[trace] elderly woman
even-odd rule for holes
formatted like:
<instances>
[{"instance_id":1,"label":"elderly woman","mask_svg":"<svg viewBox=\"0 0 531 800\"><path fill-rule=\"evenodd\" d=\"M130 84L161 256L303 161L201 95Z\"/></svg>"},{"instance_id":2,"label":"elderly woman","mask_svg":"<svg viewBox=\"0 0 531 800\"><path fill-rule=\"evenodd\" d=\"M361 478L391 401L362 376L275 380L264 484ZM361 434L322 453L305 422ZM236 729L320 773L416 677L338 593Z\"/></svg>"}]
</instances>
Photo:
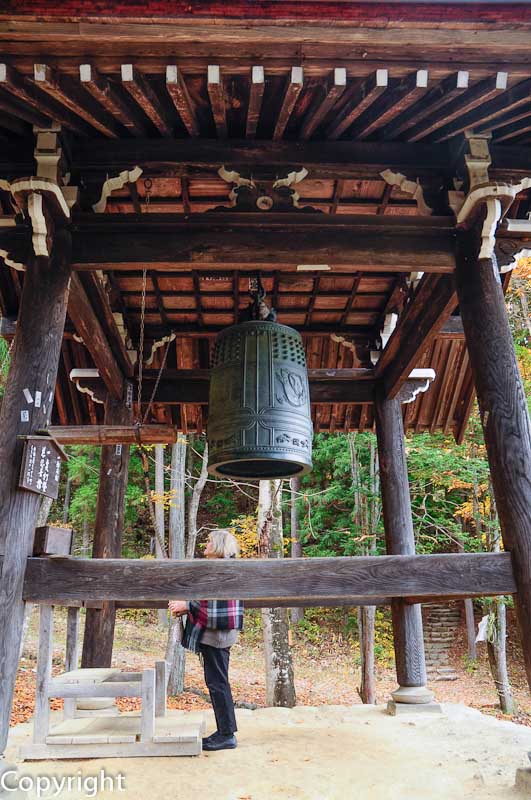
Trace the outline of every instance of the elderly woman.
<instances>
[{"instance_id":1,"label":"elderly woman","mask_svg":"<svg viewBox=\"0 0 531 800\"><path fill-rule=\"evenodd\" d=\"M194 601L174 600L169 602L169 608L172 613L181 616L188 615L182 642L183 646L192 651L198 653L203 663L205 681L208 688L216 720L217 730L209 736L203 739L203 750L233 749L238 745L234 734L237 729L232 695L228 677L230 647L238 640L238 632L243 626L243 606L240 600L208 600ZM236 558L239 552L238 542L231 532L225 529L217 529L210 533L204 552L205 558Z\"/></svg>"}]
</instances>

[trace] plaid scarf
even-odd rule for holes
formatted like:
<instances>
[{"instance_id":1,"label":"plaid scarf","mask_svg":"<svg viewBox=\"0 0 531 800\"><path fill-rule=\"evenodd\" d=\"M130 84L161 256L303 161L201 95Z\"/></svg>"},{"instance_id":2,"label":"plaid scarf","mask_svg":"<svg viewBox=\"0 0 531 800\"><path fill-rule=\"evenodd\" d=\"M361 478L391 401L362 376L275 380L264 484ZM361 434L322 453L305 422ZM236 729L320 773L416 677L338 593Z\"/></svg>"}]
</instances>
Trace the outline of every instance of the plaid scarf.
<instances>
[{"instance_id":1,"label":"plaid scarf","mask_svg":"<svg viewBox=\"0 0 531 800\"><path fill-rule=\"evenodd\" d=\"M201 640L206 628L225 630L236 629L241 630L243 626L243 603L238 600L203 600L199 601L190 601L188 615L181 645L193 652L198 653Z\"/></svg>"}]
</instances>

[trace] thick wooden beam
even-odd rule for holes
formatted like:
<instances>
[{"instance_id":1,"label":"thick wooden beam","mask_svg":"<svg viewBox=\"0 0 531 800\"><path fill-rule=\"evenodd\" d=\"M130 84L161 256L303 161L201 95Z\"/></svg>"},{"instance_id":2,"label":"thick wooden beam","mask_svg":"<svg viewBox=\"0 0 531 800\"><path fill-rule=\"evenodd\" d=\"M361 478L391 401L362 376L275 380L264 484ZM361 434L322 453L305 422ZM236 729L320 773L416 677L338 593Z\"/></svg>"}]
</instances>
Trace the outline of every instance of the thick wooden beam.
<instances>
[{"instance_id":1,"label":"thick wooden beam","mask_svg":"<svg viewBox=\"0 0 531 800\"><path fill-rule=\"evenodd\" d=\"M64 445L111 445L122 444L126 445L139 443L146 444L172 444L177 441L178 431L175 426L156 424L144 425L138 428L131 425L104 424L106 425L84 425L52 426L48 429L50 434L55 440Z\"/></svg>"},{"instance_id":2,"label":"thick wooden beam","mask_svg":"<svg viewBox=\"0 0 531 800\"><path fill-rule=\"evenodd\" d=\"M124 375L113 354L106 335L95 313L79 276L80 275L72 275L68 308L68 314L84 343L91 355L109 393L117 400L122 397Z\"/></svg>"},{"instance_id":3,"label":"thick wooden beam","mask_svg":"<svg viewBox=\"0 0 531 800\"><path fill-rule=\"evenodd\" d=\"M297 601L300 607L355 607L369 605L383 606L391 604L391 598L382 596L371 598L354 596L350 597L324 597L317 599L310 597L297 597ZM131 608L167 609L169 601L144 601L130 600L128 601L119 601L115 603L116 609ZM245 600L245 608L268 608L271 602L270 598L263 599L257 598ZM293 607L293 599L278 599L274 601L276 607Z\"/></svg>"},{"instance_id":4,"label":"thick wooden beam","mask_svg":"<svg viewBox=\"0 0 531 800\"><path fill-rule=\"evenodd\" d=\"M470 554L466 553L411 556L342 557L333 558L221 560L149 561L132 559L28 558L23 595L27 601L67 604L71 601L108 600L130 600L133 586L136 600L158 600L178 597L216 599L238 597L244 600L254 598L274 600L285 598L297 602L299 597L377 597L382 596L422 598L426 596L456 597L513 594L516 588L509 554Z\"/></svg>"},{"instance_id":5,"label":"thick wooden beam","mask_svg":"<svg viewBox=\"0 0 531 800\"><path fill-rule=\"evenodd\" d=\"M99 74L96 68L90 64L82 64L79 68L80 85L111 115L116 118L133 136L141 136L145 134L145 126L136 113L128 107L116 90L106 78Z\"/></svg>"},{"instance_id":6,"label":"thick wooden beam","mask_svg":"<svg viewBox=\"0 0 531 800\"><path fill-rule=\"evenodd\" d=\"M83 119L96 130L103 135L115 138L119 136L120 129L112 116L103 110L89 97L81 99L73 94L72 89L64 84L64 79L58 77L50 66L43 64L35 64L34 69L34 79L36 86L70 111Z\"/></svg>"},{"instance_id":7,"label":"thick wooden beam","mask_svg":"<svg viewBox=\"0 0 531 800\"><path fill-rule=\"evenodd\" d=\"M27 556L32 552L36 521L41 498L38 494L18 488L23 446L22 437L50 424L53 394L58 366L67 305L70 270L70 235L67 229L54 232L51 258L32 258L25 275L17 333L5 391L0 410L0 552L3 556L1 572L0 612L0 756L5 750L23 626L24 606L22 591Z\"/></svg>"},{"instance_id":8,"label":"thick wooden beam","mask_svg":"<svg viewBox=\"0 0 531 800\"><path fill-rule=\"evenodd\" d=\"M482 104L475 109L438 129L429 139L434 142L441 142L457 135L468 129L479 127L484 130L489 126L494 127L495 118L512 111L519 110L528 110L531 97L531 79L522 82L509 89L500 96Z\"/></svg>"},{"instance_id":9,"label":"thick wooden beam","mask_svg":"<svg viewBox=\"0 0 531 800\"><path fill-rule=\"evenodd\" d=\"M309 139L322 122L345 91L347 84L346 68L335 68L332 76L326 80L324 84L318 87L316 99L308 111L303 123L298 137L303 140Z\"/></svg>"},{"instance_id":10,"label":"thick wooden beam","mask_svg":"<svg viewBox=\"0 0 531 800\"><path fill-rule=\"evenodd\" d=\"M287 80L281 105L273 132L273 140L277 140L282 139L288 123L298 98L303 88L303 68L299 66L293 66L291 70L289 78Z\"/></svg>"},{"instance_id":11,"label":"thick wooden beam","mask_svg":"<svg viewBox=\"0 0 531 800\"><path fill-rule=\"evenodd\" d=\"M93 308L107 335L109 344L116 360L123 374L130 379L134 373L134 367L121 331L118 326L115 315L111 307L109 295L110 282L113 276L107 276L108 280L107 286L97 273L87 273L83 278L83 284Z\"/></svg>"},{"instance_id":12,"label":"thick wooden beam","mask_svg":"<svg viewBox=\"0 0 531 800\"><path fill-rule=\"evenodd\" d=\"M121 64L121 71L122 85L124 88L152 122L156 129L164 136L168 137L172 136L172 130L167 121L165 114L158 96L145 77L131 64Z\"/></svg>"},{"instance_id":13,"label":"thick wooden beam","mask_svg":"<svg viewBox=\"0 0 531 800\"><path fill-rule=\"evenodd\" d=\"M360 117L350 130L349 135L354 139L364 139L396 117L410 104L426 93L428 84L428 70L422 69L410 75L390 88L379 100Z\"/></svg>"},{"instance_id":14,"label":"thick wooden beam","mask_svg":"<svg viewBox=\"0 0 531 800\"><path fill-rule=\"evenodd\" d=\"M99 484L94 529L92 558L119 558L121 553L125 508L125 494L127 489L130 447L124 444L104 445L101 450ZM107 667L111 665L114 636L115 616L114 602L107 602L99 609L88 609L85 624L81 666L89 668L98 667ZM127 389L119 400L108 397L105 409L105 424L110 425L130 425L132 421L132 402L126 401Z\"/></svg>"},{"instance_id":15,"label":"thick wooden beam","mask_svg":"<svg viewBox=\"0 0 531 800\"><path fill-rule=\"evenodd\" d=\"M382 138L389 139L397 137L429 115L434 113L460 95L468 88L469 76L468 71L459 71L447 77L440 83L426 93L423 97L403 111L397 118L387 124L381 133Z\"/></svg>"},{"instance_id":16,"label":"thick wooden beam","mask_svg":"<svg viewBox=\"0 0 531 800\"><path fill-rule=\"evenodd\" d=\"M507 72L499 72L496 74L478 82L454 100L448 105L444 105L432 114L407 131L405 138L412 143L429 136L442 127L447 125L454 120L462 117L466 114L489 101L507 88Z\"/></svg>"},{"instance_id":17,"label":"thick wooden beam","mask_svg":"<svg viewBox=\"0 0 531 800\"><path fill-rule=\"evenodd\" d=\"M0 64L0 87L23 103L59 123L66 128L83 136L88 136L92 129L79 119L77 115L64 108L52 98L48 101L45 96L36 92L34 86L12 67L8 64ZM6 174L2 169L1 175Z\"/></svg>"},{"instance_id":18,"label":"thick wooden beam","mask_svg":"<svg viewBox=\"0 0 531 800\"><path fill-rule=\"evenodd\" d=\"M110 140L87 141L79 140L72 143L72 169L84 175L104 176L138 165L151 175L185 175L189 168L215 172L222 166L244 172L256 170L260 165L288 171L305 166L313 178L344 178L379 177L382 170L390 168L396 171L415 170L415 175L431 174L435 172L452 173L455 160L454 148L446 143L435 145L381 142L368 142L276 141L252 139L237 140L193 139L168 139L160 140L147 138L116 141ZM518 158L504 157L507 166L518 167ZM493 158L496 165L496 148L493 148Z\"/></svg>"},{"instance_id":19,"label":"thick wooden beam","mask_svg":"<svg viewBox=\"0 0 531 800\"><path fill-rule=\"evenodd\" d=\"M413 557L415 553L415 542L412 517L401 403L398 398L387 400L381 387L376 393L374 408L377 438L382 504L387 554ZM402 600L394 598L391 603L397 680L400 687L424 687L427 681L421 608L420 604L405 604Z\"/></svg>"},{"instance_id":20,"label":"thick wooden beam","mask_svg":"<svg viewBox=\"0 0 531 800\"><path fill-rule=\"evenodd\" d=\"M389 80L387 69L379 69L359 84L353 91L343 109L330 124L326 131L326 137L331 140L338 139L387 89Z\"/></svg>"},{"instance_id":21,"label":"thick wooden beam","mask_svg":"<svg viewBox=\"0 0 531 800\"><path fill-rule=\"evenodd\" d=\"M330 403L341 404L373 404L375 390L378 384L371 369L318 369L310 368L308 372L310 388L310 399L312 404ZM159 381L158 370L144 370L143 377L142 402L148 402L152 395L157 381L156 401L167 405L189 403L208 405L209 371L197 369L189 370L181 370L165 369ZM105 397L104 385L96 370L88 370L82 375L80 369L73 377L81 386L89 389L98 397ZM411 391L426 383L424 378L408 378L404 383Z\"/></svg>"},{"instance_id":22,"label":"thick wooden beam","mask_svg":"<svg viewBox=\"0 0 531 800\"><path fill-rule=\"evenodd\" d=\"M455 309L457 305L453 276L425 275L421 280L410 303L399 317L398 324L387 343L375 368L375 376L383 381L386 395L391 398L396 396L401 386L418 363L423 353L427 350Z\"/></svg>"},{"instance_id":23,"label":"thick wooden beam","mask_svg":"<svg viewBox=\"0 0 531 800\"><path fill-rule=\"evenodd\" d=\"M175 65L168 65L166 69L166 88L171 99L189 135L195 137L199 135L199 125L194 104L189 93L181 71L179 67Z\"/></svg>"},{"instance_id":24,"label":"thick wooden beam","mask_svg":"<svg viewBox=\"0 0 531 800\"><path fill-rule=\"evenodd\" d=\"M515 579L518 589L516 605L528 682L531 688L531 423L506 310L502 286L495 260L477 258L479 239L476 231L460 233L456 282L467 347L476 388L499 520L505 549L511 552Z\"/></svg>"},{"instance_id":25,"label":"thick wooden beam","mask_svg":"<svg viewBox=\"0 0 531 800\"><path fill-rule=\"evenodd\" d=\"M257 65L252 67L250 85L246 124L246 137L251 139L255 137L260 115L265 86L264 67Z\"/></svg>"},{"instance_id":26,"label":"thick wooden beam","mask_svg":"<svg viewBox=\"0 0 531 800\"><path fill-rule=\"evenodd\" d=\"M211 109L218 137L222 139L227 138L227 125L224 87L220 67L216 65L208 65L207 86Z\"/></svg>"},{"instance_id":27,"label":"thick wooden beam","mask_svg":"<svg viewBox=\"0 0 531 800\"><path fill-rule=\"evenodd\" d=\"M452 273L455 265L453 220L443 217L375 217L347 215L231 213L184 215L150 213L141 216L121 214L77 216L75 225L73 267L77 270L124 270L146 265L151 269L209 269L213 270L278 269L303 272L316 265L324 272L351 272L355 270L400 272L417 271ZM132 234L135 245L131 248Z\"/></svg>"}]
</instances>

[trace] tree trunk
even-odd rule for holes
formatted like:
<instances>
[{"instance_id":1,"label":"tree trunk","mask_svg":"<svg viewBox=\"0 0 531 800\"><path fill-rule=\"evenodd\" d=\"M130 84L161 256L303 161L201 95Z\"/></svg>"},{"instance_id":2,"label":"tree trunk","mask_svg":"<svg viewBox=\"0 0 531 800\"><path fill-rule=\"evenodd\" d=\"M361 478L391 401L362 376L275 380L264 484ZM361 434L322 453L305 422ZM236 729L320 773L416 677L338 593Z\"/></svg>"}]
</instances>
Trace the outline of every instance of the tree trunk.
<instances>
[{"instance_id":1,"label":"tree trunk","mask_svg":"<svg viewBox=\"0 0 531 800\"><path fill-rule=\"evenodd\" d=\"M86 510L83 517L82 540L82 555L85 559L89 557L90 545L89 530L89 526L87 513Z\"/></svg>"},{"instance_id":2,"label":"tree trunk","mask_svg":"<svg viewBox=\"0 0 531 800\"><path fill-rule=\"evenodd\" d=\"M164 472L164 445L155 445L155 492L156 496L155 505L155 516L157 527L159 534L155 539L155 552L157 560L164 557L160 542L166 542L165 531L165 519L164 496L165 489ZM158 621L160 626L164 628L168 628L168 612L164 609L158 609Z\"/></svg>"},{"instance_id":3,"label":"tree trunk","mask_svg":"<svg viewBox=\"0 0 531 800\"><path fill-rule=\"evenodd\" d=\"M472 662L477 660L476 636L474 612L472 599L468 598L464 600L465 617L467 636L468 657ZM457 546L459 552L464 552L464 543L458 539Z\"/></svg>"},{"instance_id":4,"label":"tree trunk","mask_svg":"<svg viewBox=\"0 0 531 800\"><path fill-rule=\"evenodd\" d=\"M494 600L495 607L494 618L495 616L494 634L492 638L487 640L487 651L492 675L498 695L501 709L504 713L511 714L514 709L512 694L507 668L506 649L506 606L503 596ZM500 534L492 484L491 480L490 485L490 494L491 498L490 511L488 518L488 549L493 552L500 552Z\"/></svg>"},{"instance_id":5,"label":"tree trunk","mask_svg":"<svg viewBox=\"0 0 531 800\"><path fill-rule=\"evenodd\" d=\"M289 621L288 608L262 608L263 633L266 674L266 705L271 706L293 707L296 703L292 657L289 639ZM281 501L282 481L278 480L267 481L263 480L259 485L258 529L261 556L268 558L281 558L283 554L283 539Z\"/></svg>"},{"instance_id":6,"label":"tree trunk","mask_svg":"<svg viewBox=\"0 0 531 800\"><path fill-rule=\"evenodd\" d=\"M376 702L375 697L375 662L374 651L375 629L375 622L376 606L361 606L358 610L358 618L361 665L361 684L358 692L363 704L373 704Z\"/></svg>"},{"instance_id":7,"label":"tree trunk","mask_svg":"<svg viewBox=\"0 0 531 800\"><path fill-rule=\"evenodd\" d=\"M300 478L296 477L290 479L291 499L291 512L290 516L291 522L291 558L302 558L302 546L300 538L297 502L298 495L300 491ZM291 619L292 623L296 623L300 621L304 618L304 609L300 607L291 608Z\"/></svg>"},{"instance_id":8,"label":"tree trunk","mask_svg":"<svg viewBox=\"0 0 531 800\"><path fill-rule=\"evenodd\" d=\"M71 237L67 229L54 232L52 257L31 257L25 275L14 345L7 383L0 411L0 550L3 557L0 596L0 741L0 758L6 746L23 625L24 609L22 593L27 556L32 552L36 522L41 500L39 495L18 488L23 445L20 435L26 436L50 425L53 395L56 379L66 313L70 272ZM29 391L34 399L39 391L43 400L40 404L26 404L24 390Z\"/></svg>"},{"instance_id":9,"label":"tree trunk","mask_svg":"<svg viewBox=\"0 0 531 800\"><path fill-rule=\"evenodd\" d=\"M349 445L351 474L354 496L353 521L357 530L365 537L369 537L369 546L362 545L362 555L375 554L377 549L376 535L381 506L377 496L379 481L377 449L371 440L369 459L369 480L365 484L365 491L362 491L362 478L356 446L356 434L352 432L349 436ZM375 667L374 646L376 606L360 606L358 610L358 632L360 652L360 685L358 693L363 703L373 704L375 700Z\"/></svg>"},{"instance_id":10,"label":"tree trunk","mask_svg":"<svg viewBox=\"0 0 531 800\"><path fill-rule=\"evenodd\" d=\"M69 521L69 516L71 493L71 481L70 477L67 477L65 489L65 496L63 508L63 523L65 524Z\"/></svg>"},{"instance_id":11,"label":"tree trunk","mask_svg":"<svg viewBox=\"0 0 531 800\"><path fill-rule=\"evenodd\" d=\"M125 507L125 497L128 481L130 446L119 445L104 445L101 449L99 481L94 531L92 558L120 558L121 554ZM101 609L87 608L86 615L81 664L83 668L111 667L116 610L114 601L103 602ZM126 402L127 388L123 386L123 399L117 400L108 396L105 409L105 424L131 424L132 411Z\"/></svg>"},{"instance_id":12,"label":"tree trunk","mask_svg":"<svg viewBox=\"0 0 531 800\"><path fill-rule=\"evenodd\" d=\"M501 709L505 714L512 714L514 710L514 706L507 668L506 653L506 606L504 600L495 600L495 633L493 641L487 641L487 648L491 672L494 680L498 695Z\"/></svg>"},{"instance_id":13,"label":"tree trunk","mask_svg":"<svg viewBox=\"0 0 531 800\"><path fill-rule=\"evenodd\" d=\"M177 443L172 446L172 455L170 479L170 493L169 528L168 533L170 558L182 560L185 556L185 479L187 442L185 436L179 435ZM170 616L170 620L165 658L169 665L168 694L173 695L181 693L184 688L185 658L185 651L181 644L183 629L182 621L180 617Z\"/></svg>"},{"instance_id":14,"label":"tree trunk","mask_svg":"<svg viewBox=\"0 0 531 800\"><path fill-rule=\"evenodd\" d=\"M188 517L188 536L186 546L186 558L194 558L197 538L197 519L201 495L206 484L208 476L207 468L208 464L208 445L206 442L202 460L202 465L200 475L194 486L189 506Z\"/></svg>"}]
</instances>

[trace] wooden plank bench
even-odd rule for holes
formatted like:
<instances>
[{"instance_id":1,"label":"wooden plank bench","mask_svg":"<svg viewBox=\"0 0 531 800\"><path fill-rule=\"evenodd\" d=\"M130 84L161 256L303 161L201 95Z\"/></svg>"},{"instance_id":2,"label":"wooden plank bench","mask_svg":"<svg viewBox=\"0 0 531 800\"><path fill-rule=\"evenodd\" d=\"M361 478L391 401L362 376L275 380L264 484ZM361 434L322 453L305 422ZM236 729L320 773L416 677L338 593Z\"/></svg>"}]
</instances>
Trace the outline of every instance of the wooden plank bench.
<instances>
[{"instance_id":1,"label":"wooden plank bench","mask_svg":"<svg viewBox=\"0 0 531 800\"><path fill-rule=\"evenodd\" d=\"M167 661L158 661L154 668L146 668L139 672L126 672L113 668L77 668L77 637L79 608L68 608L66 671L52 678L53 606L41 604L33 742L20 748L21 759L35 759L116 756L165 755L198 755L201 751L201 738L204 731L204 720L174 729L166 724L156 728L156 718L163 719L166 715ZM76 712L76 700L83 698L113 698L118 697L141 697L141 714L109 716L105 708L101 715L95 710L88 719ZM49 698L64 698L63 721L50 730Z\"/></svg>"}]
</instances>

